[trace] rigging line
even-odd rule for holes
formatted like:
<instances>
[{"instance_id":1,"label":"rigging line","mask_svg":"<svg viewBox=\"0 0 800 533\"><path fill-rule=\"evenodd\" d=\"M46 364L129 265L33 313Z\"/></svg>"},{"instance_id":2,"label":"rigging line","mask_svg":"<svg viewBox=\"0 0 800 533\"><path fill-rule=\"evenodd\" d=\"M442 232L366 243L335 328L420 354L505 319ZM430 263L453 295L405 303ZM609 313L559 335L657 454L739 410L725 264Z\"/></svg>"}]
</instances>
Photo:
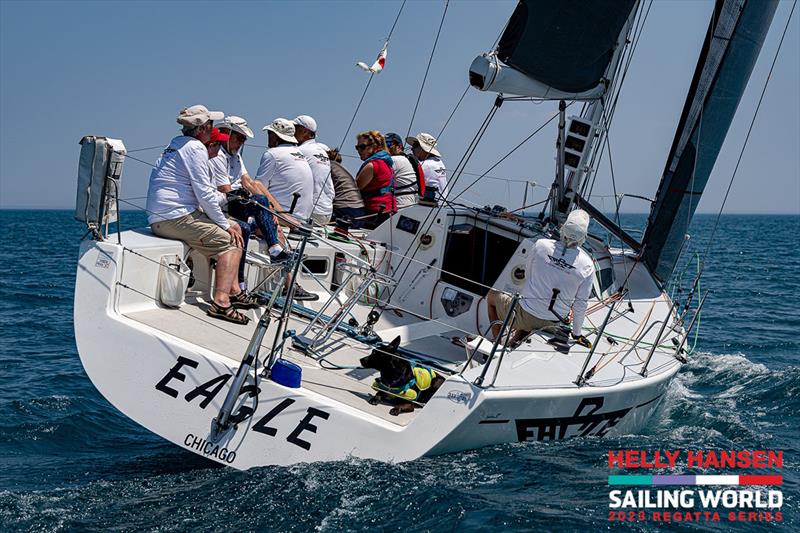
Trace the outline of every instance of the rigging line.
<instances>
[{"instance_id":1,"label":"rigging line","mask_svg":"<svg viewBox=\"0 0 800 533\"><path fill-rule=\"evenodd\" d=\"M446 128L449 125L450 121L461 104L465 96L470 89L470 85L468 84L458 101L456 105L448 117L443 126L437 135L437 139L440 139Z\"/></svg>"},{"instance_id":2,"label":"rigging line","mask_svg":"<svg viewBox=\"0 0 800 533\"><path fill-rule=\"evenodd\" d=\"M371 73L369 77L363 92L356 107L355 111L352 117L345 133L339 145L339 150L343 146L350 131L368 90L375 75L375 73Z\"/></svg>"},{"instance_id":3,"label":"rigging line","mask_svg":"<svg viewBox=\"0 0 800 533\"><path fill-rule=\"evenodd\" d=\"M445 6L429 58L420 88L406 135L407 138L410 134L419 104L421 99L432 62L438 42L448 8L449 4L449 0L445 0Z\"/></svg>"},{"instance_id":4,"label":"rigging line","mask_svg":"<svg viewBox=\"0 0 800 533\"><path fill-rule=\"evenodd\" d=\"M452 200L457 200L463 193L467 191L490 172L511 155L524 144L539 132L552 121L560 115L556 113L538 128L498 161L494 164L457 195ZM573 104L571 103L567 107Z\"/></svg>"},{"instance_id":5,"label":"rigging line","mask_svg":"<svg viewBox=\"0 0 800 533\"><path fill-rule=\"evenodd\" d=\"M794 0L776 51L766 78L755 110L748 129L743 145L741 149L719 211L717 216L703 256L701 271L698 275L698 280L705 266L705 262L706 258L710 252L714 237L718 228L719 222L730 192L753 128L755 121L757 117L767 88L780 52L791 20L798 0Z\"/></svg>"},{"instance_id":6,"label":"rigging line","mask_svg":"<svg viewBox=\"0 0 800 533\"><path fill-rule=\"evenodd\" d=\"M125 151L128 153L131 153L145 151L157 149L162 149L166 146L162 145L157 145L159 146L155 146L144 148L134 149Z\"/></svg>"},{"instance_id":7,"label":"rigging line","mask_svg":"<svg viewBox=\"0 0 800 533\"><path fill-rule=\"evenodd\" d=\"M396 290L399 286L400 282L409 269L416 254L419 250L421 243L420 239L414 239L406 249L402 256L411 260L405 262L405 266L401 274L396 280L396 284L390 291L387 300L390 300ZM468 160L467 154L470 148L480 137L487 127L498 108L495 101L476 134L456 167L457 169L466 158ZM421 225L421 226L427 228L423 231L428 232L444 206L439 206L436 210L432 209L426 216ZM457 175L450 186L453 187L461 175ZM412 247L414 247L413 253L409 256Z\"/></svg>"},{"instance_id":8,"label":"rigging line","mask_svg":"<svg viewBox=\"0 0 800 533\"><path fill-rule=\"evenodd\" d=\"M343 146L346 139L349 134L353 124L362 104L368 90L375 75L375 73L371 73L361 96L345 133L343 136L342 140L339 144L339 150ZM385 45L389 42L401 15L407 0L403 0L397 15L394 21L389 33L386 38Z\"/></svg>"},{"instance_id":9,"label":"rigging line","mask_svg":"<svg viewBox=\"0 0 800 533\"><path fill-rule=\"evenodd\" d=\"M603 136L602 143L604 145L613 120L623 85L644 30L645 24L653 4L653 0L651 0L642 18L640 16L640 24L636 23L632 44L626 58L624 67L619 82L615 84L612 96L610 109L605 113L604 122L607 134ZM591 199L594 185L597 177L597 172L593 172L590 187L589 180L585 180L580 194L588 200ZM602 145L600 150L594 153L590 164L590 168L597 168L602 161L604 150ZM588 195L584 194L588 186L589 190Z\"/></svg>"},{"instance_id":10,"label":"rigging line","mask_svg":"<svg viewBox=\"0 0 800 533\"><path fill-rule=\"evenodd\" d=\"M606 137L607 141L606 146L608 153L609 164L612 183L612 186L615 203L615 221L618 227L622 228L619 213L619 209L620 199L619 201L616 185L615 174L613 164L612 153L611 155L610 136L607 132ZM620 248L624 248L624 244L620 237Z\"/></svg>"}]
</instances>

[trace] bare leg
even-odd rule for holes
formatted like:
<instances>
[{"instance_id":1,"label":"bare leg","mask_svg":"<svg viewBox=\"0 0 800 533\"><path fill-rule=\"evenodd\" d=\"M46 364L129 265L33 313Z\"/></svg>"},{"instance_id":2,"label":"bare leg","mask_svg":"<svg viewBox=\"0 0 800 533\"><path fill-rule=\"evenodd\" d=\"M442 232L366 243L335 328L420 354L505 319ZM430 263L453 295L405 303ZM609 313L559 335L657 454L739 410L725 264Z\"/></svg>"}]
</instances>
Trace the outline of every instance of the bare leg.
<instances>
[{"instance_id":1,"label":"bare leg","mask_svg":"<svg viewBox=\"0 0 800 533\"><path fill-rule=\"evenodd\" d=\"M238 249L234 249L224 253L217 258L217 262L215 270L216 276L216 283L213 300L222 307L228 307L230 304L229 295L240 292L238 284L238 267L242 252Z\"/></svg>"},{"instance_id":2,"label":"bare leg","mask_svg":"<svg viewBox=\"0 0 800 533\"><path fill-rule=\"evenodd\" d=\"M493 290L490 290L487 296L487 310L489 319L492 324L500 319L497 311L496 302L497 293ZM491 326L491 330L494 338L497 338L500 332L500 324L495 324Z\"/></svg>"}]
</instances>

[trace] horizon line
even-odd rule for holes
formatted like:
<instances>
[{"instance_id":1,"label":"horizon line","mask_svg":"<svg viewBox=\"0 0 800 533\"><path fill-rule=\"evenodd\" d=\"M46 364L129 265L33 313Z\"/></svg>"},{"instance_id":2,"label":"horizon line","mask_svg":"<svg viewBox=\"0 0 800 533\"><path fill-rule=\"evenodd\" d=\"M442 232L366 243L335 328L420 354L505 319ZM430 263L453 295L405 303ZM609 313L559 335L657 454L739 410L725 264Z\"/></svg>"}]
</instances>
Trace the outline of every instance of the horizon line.
<instances>
[{"instance_id":1,"label":"horizon line","mask_svg":"<svg viewBox=\"0 0 800 533\"><path fill-rule=\"evenodd\" d=\"M0 206L0 211L73 211L75 208L63 207L35 206L24 206L6 207ZM800 216L800 211L796 212L777 212L773 213L767 212L723 212L722 215L752 215L775 216ZM620 211L620 215L649 215L648 211ZM714 215L718 213L711 211L695 212L695 215ZM120 212L130 212L145 211L141 209L121 209ZM610 211L607 213L614 213Z\"/></svg>"}]
</instances>

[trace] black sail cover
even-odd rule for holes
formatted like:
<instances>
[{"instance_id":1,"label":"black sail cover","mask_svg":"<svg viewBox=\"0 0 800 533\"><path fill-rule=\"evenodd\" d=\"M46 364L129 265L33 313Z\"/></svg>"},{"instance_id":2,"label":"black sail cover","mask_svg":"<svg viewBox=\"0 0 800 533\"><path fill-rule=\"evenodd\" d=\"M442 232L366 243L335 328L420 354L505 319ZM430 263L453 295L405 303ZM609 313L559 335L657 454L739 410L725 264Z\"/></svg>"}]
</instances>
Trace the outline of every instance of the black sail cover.
<instances>
[{"instance_id":1,"label":"black sail cover","mask_svg":"<svg viewBox=\"0 0 800 533\"><path fill-rule=\"evenodd\" d=\"M600 83L611 60L619 35L637 0L520 0L499 42L497 53L499 59L508 65L534 79L558 90L577 93L590 90Z\"/></svg>"},{"instance_id":2,"label":"black sail cover","mask_svg":"<svg viewBox=\"0 0 800 533\"><path fill-rule=\"evenodd\" d=\"M690 222L705 187L748 81L777 7L777 0L717 0L710 24L656 197L652 206L643 240L645 264L660 281L666 282L671 275L679 258Z\"/></svg>"}]
</instances>

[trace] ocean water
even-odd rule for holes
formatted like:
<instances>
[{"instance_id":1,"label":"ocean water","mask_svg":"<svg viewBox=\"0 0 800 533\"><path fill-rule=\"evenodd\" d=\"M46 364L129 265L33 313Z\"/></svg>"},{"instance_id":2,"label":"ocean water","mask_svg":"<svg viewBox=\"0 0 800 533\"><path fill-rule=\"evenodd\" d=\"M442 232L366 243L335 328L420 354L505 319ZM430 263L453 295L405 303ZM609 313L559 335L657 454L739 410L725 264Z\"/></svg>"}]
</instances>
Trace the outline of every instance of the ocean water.
<instances>
[{"instance_id":1,"label":"ocean water","mask_svg":"<svg viewBox=\"0 0 800 533\"><path fill-rule=\"evenodd\" d=\"M0 530L49 531L74 530L247 531L493 531L590 531L620 527L637 531L666 530L800 530L798 455L800 451L800 353L798 300L800 216L723 216L701 287L712 289L702 316L696 350L674 382L647 429L642 434L557 442L509 444L397 464L358 460L238 471L215 465L152 434L122 416L94 389L79 363L73 335L72 306L77 252L83 229L67 211L0 211L0 266ZM607 451L627 449L783 449L783 486L782 523L685 522L677 525L650 522L619 524L608 521ZM700 215L694 222L692 244L702 250L715 218ZM142 213L123 213L124 228L143 224ZM625 216L625 225L639 225L644 217ZM687 278L697 269L690 265Z\"/></svg>"}]
</instances>

